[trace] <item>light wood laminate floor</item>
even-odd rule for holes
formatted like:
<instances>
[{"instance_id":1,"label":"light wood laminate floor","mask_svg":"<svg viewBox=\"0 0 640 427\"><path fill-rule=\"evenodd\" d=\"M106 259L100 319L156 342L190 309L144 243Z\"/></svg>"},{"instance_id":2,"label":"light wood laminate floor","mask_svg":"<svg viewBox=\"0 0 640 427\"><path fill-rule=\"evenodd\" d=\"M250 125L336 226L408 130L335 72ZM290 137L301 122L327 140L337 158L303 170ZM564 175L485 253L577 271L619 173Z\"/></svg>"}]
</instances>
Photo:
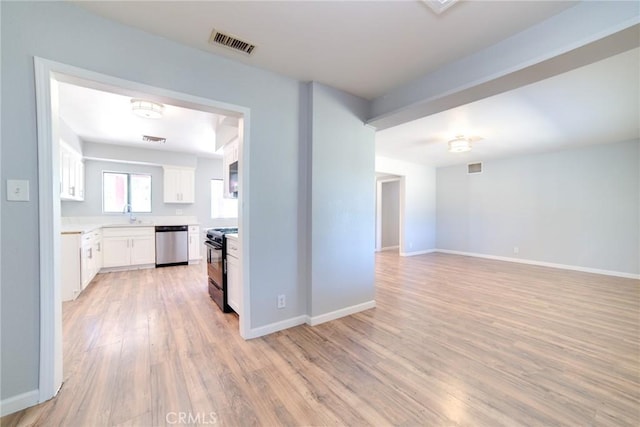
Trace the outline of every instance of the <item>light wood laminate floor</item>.
<instances>
[{"instance_id":1,"label":"light wood laminate floor","mask_svg":"<svg viewBox=\"0 0 640 427\"><path fill-rule=\"evenodd\" d=\"M171 425L280 426L316 425L541 426L640 426L639 281L452 255L433 254L404 258L390 252L376 255L377 308L315 327L303 326L246 342L239 337L237 317L222 313L208 297L203 265L105 274L99 275L76 301L64 304L64 384L57 398L1 419L2 425L73 426L127 425L132 426Z\"/></svg>"}]
</instances>

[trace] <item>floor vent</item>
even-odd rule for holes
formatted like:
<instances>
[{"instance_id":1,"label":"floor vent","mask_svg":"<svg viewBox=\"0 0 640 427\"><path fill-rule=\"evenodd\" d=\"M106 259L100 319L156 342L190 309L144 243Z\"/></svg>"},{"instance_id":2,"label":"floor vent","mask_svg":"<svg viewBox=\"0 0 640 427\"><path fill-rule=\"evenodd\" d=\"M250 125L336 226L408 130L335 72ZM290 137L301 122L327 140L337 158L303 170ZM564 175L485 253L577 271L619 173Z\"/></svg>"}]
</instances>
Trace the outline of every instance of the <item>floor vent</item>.
<instances>
[{"instance_id":1,"label":"floor vent","mask_svg":"<svg viewBox=\"0 0 640 427\"><path fill-rule=\"evenodd\" d=\"M142 141L145 142L157 143L162 144L166 142L166 138L160 137L151 136L147 135L143 135L142 137Z\"/></svg>"},{"instance_id":2,"label":"floor vent","mask_svg":"<svg viewBox=\"0 0 640 427\"><path fill-rule=\"evenodd\" d=\"M211 34L209 39L209 43L215 45L219 45L242 52L248 55L252 53L255 48L255 45L241 40L231 35L226 34L218 31L214 29Z\"/></svg>"},{"instance_id":3,"label":"floor vent","mask_svg":"<svg viewBox=\"0 0 640 427\"><path fill-rule=\"evenodd\" d=\"M482 173L482 163L480 162L476 163L472 163L468 164L468 174L473 174Z\"/></svg>"}]
</instances>

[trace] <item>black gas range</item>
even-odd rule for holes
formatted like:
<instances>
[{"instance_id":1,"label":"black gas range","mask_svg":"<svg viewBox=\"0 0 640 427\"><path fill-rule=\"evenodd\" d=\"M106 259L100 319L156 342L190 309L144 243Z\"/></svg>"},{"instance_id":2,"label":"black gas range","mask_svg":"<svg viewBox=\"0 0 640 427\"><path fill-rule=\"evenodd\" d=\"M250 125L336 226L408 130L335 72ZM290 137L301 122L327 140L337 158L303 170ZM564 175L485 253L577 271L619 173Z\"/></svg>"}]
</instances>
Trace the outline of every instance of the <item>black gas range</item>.
<instances>
[{"instance_id":1,"label":"black gas range","mask_svg":"<svg viewBox=\"0 0 640 427\"><path fill-rule=\"evenodd\" d=\"M226 240L225 235L228 234L238 233L237 227L228 227L226 228L215 228L207 230L205 244L207 251L207 262L208 284L208 289L210 296L225 313L234 311L227 303L227 282L226 259Z\"/></svg>"}]
</instances>

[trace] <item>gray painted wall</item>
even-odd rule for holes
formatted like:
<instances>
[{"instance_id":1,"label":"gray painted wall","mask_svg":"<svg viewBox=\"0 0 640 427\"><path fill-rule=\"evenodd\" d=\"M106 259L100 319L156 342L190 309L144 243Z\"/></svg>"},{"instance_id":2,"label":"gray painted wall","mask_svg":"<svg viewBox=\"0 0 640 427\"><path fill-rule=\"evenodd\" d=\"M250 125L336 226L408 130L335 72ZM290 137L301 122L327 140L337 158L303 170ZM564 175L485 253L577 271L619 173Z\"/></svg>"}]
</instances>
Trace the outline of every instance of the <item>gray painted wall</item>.
<instances>
[{"instance_id":1,"label":"gray painted wall","mask_svg":"<svg viewBox=\"0 0 640 427\"><path fill-rule=\"evenodd\" d=\"M309 313L315 315L373 299L373 130L363 126L367 102L324 88L318 88L317 107L313 115L307 114L308 87L298 81L179 44L97 16L66 2L1 2L1 75L2 123L1 179L29 179L31 201L6 203L5 185L1 185L1 310L1 363L0 400L38 389L39 353L39 245L37 134L33 57L37 56L120 78L246 107L251 110L249 150L251 194L244 202L250 209L251 328L255 328ZM312 127L318 150L313 168L316 184L311 188L302 169L307 167L308 131ZM308 309L306 294L309 284L299 278L308 277L306 265L315 260L317 285L312 313ZM314 217L314 236L321 236L312 255L299 249L310 248L306 226L309 215ZM339 248L336 238L326 239L329 233L349 239L349 248ZM287 295L287 309L277 310L276 301L279 294ZM208 174L208 168L198 166L197 180ZM310 189L319 193L311 207ZM350 161L334 160L341 151ZM338 191L338 199L333 201L332 190ZM325 274L324 266L334 268ZM65 207L65 212L80 208ZM197 197L203 190L196 188ZM334 118L339 125L334 129Z\"/></svg>"},{"instance_id":2,"label":"gray painted wall","mask_svg":"<svg viewBox=\"0 0 640 427\"><path fill-rule=\"evenodd\" d=\"M2 320L2 377L0 386L2 399L37 389L39 365L39 308L37 147L35 93L33 55L126 79L251 108L251 197L245 202L251 205L251 276L254 280L251 312L252 326L256 327L279 320L283 314L277 310L274 295L307 285L298 283L298 249L297 214L298 202L299 83L294 80L187 47L99 17L71 4L62 2L1 2L2 60L2 179L29 179L31 188L31 201L24 203L6 203L6 195L2 194ZM306 306L297 306L297 298L289 297L286 316L306 314ZM277 240L278 251L272 250Z\"/></svg>"},{"instance_id":3,"label":"gray painted wall","mask_svg":"<svg viewBox=\"0 0 640 427\"><path fill-rule=\"evenodd\" d=\"M399 181L382 182L381 193L381 248L395 247L399 245L399 223L400 217L399 213L400 193L399 194L400 185Z\"/></svg>"},{"instance_id":4,"label":"gray painted wall","mask_svg":"<svg viewBox=\"0 0 640 427\"><path fill-rule=\"evenodd\" d=\"M482 174L468 176L465 165L437 169L437 248L442 249L518 258L634 274L640 273L640 149L638 140L516 158L484 162ZM514 246L519 247L519 254L514 254Z\"/></svg>"},{"instance_id":5,"label":"gray painted wall","mask_svg":"<svg viewBox=\"0 0 640 427\"><path fill-rule=\"evenodd\" d=\"M375 160L374 129L364 125L368 107L367 101L314 82L311 86L311 155L310 159L311 211L310 219L311 251L310 281L311 285L310 316L316 316L374 300L374 247L375 189L373 183Z\"/></svg>"},{"instance_id":6,"label":"gray painted wall","mask_svg":"<svg viewBox=\"0 0 640 427\"><path fill-rule=\"evenodd\" d=\"M402 177L400 185L401 202L401 219L404 225L402 231L400 253L407 253L428 251L435 248L436 218L436 173L435 168L396 160L378 156L375 160L375 169L377 173L396 175Z\"/></svg>"}]
</instances>

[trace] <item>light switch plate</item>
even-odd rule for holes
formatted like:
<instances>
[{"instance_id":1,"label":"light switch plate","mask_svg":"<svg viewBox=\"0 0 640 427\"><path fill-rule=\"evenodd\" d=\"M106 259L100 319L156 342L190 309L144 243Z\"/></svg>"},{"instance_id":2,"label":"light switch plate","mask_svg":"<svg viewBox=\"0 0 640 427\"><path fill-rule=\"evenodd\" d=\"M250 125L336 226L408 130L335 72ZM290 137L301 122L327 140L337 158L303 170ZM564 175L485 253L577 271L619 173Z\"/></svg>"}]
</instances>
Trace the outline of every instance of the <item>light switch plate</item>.
<instances>
[{"instance_id":1,"label":"light switch plate","mask_svg":"<svg viewBox=\"0 0 640 427\"><path fill-rule=\"evenodd\" d=\"M13 180L9 179L7 182L7 201L29 201L29 180Z\"/></svg>"}]
</instances>

